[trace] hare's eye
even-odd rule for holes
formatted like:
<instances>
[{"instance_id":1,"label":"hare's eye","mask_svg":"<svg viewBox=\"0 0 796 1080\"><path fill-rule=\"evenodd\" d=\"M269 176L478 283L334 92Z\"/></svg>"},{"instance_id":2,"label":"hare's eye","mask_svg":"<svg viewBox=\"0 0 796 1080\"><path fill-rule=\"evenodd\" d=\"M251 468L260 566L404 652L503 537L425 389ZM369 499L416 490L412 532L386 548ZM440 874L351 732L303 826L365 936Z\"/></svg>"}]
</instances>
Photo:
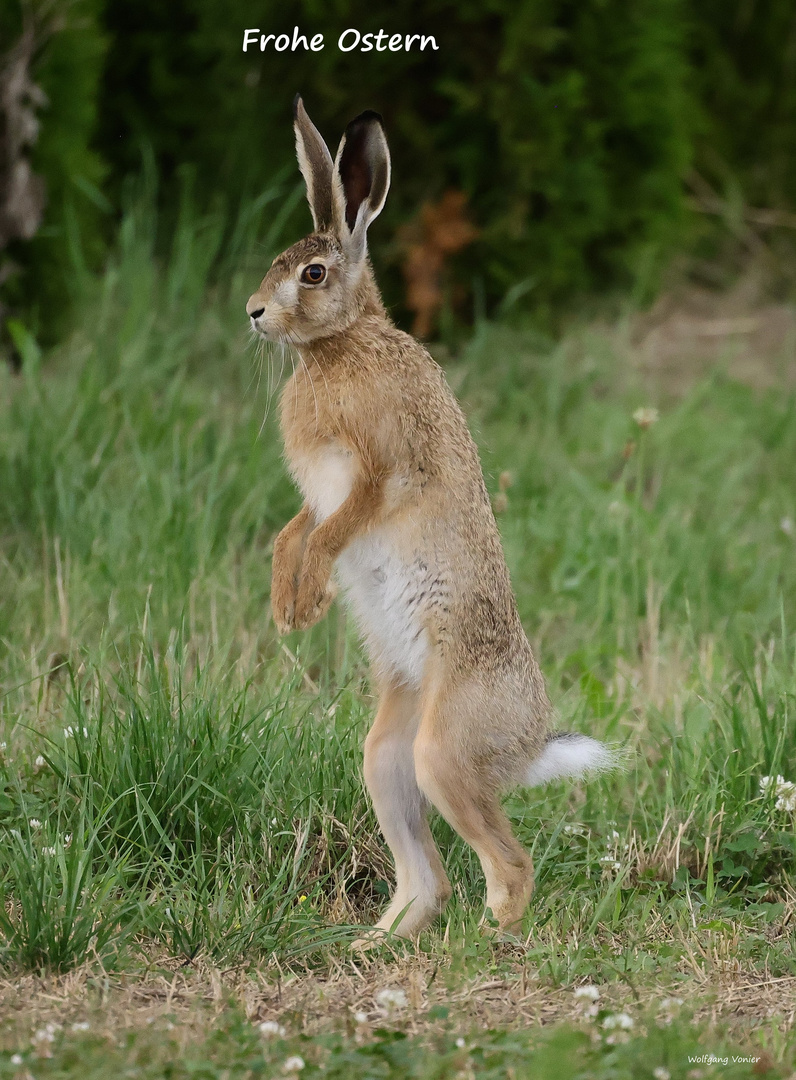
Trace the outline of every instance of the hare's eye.
<instances>
[{"instance_id":1,"label":"hare's eye","mask_svg":"<svg viewBox=\"0 0 796 1080\"><path fill-rule=\"evenodd\" d=\"M320 264L310 264L304 268L301 274L301 281L310 284L319 284L326 278L326 268Z\"/></svg>"}]
</instances>

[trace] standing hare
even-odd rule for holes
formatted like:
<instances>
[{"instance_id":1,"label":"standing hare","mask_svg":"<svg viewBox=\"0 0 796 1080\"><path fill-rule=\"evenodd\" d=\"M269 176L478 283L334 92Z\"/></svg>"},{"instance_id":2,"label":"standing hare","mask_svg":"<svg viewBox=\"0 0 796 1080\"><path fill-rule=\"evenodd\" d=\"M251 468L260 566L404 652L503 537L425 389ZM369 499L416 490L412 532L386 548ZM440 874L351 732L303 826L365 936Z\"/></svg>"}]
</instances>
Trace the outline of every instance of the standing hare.
<instances>
[{"instance_id":1,"label":"standing hare","mask_svg":"<svg viewBox=\"0 0 796 1080\"><path fill-rule=\"evenodd\" d=\"M279 632L309 628L324 616L336 592L330 579L334 570L366 643L379 696L378 712L364 745L364 775L382 831L395 859L396 889L377 928L415 936L445 905L452 891L426 818L432 804L477 853L486 876L486 903L500 927L510 931L520 923L533 889L533 861L514 837L499 800L504 788L610 767L614 756L603 744L581 735L547 733L551 710L541 674L521 625L474 441L442 371L419 342L396 328L385 311L367 254L366 232L384 205L390 181L390 158L380 115L366 110L348 125L334 160L297 96L294 121L297 154L315 227L312 233L277 257L246 307L254 330L268 340L293 345L301 360L281 396L281 422L287 464L305 499L304 506L275 538L271 606Z\"/></svg>"}]
</instances>

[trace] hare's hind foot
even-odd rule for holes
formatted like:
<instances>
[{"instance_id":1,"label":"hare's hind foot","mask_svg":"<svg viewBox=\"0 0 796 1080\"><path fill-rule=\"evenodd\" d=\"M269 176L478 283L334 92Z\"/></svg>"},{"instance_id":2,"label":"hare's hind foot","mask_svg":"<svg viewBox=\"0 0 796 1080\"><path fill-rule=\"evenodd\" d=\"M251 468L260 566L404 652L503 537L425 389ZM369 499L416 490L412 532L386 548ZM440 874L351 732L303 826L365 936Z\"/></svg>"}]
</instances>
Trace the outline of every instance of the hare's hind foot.
<instances>
[{"instance_id":1,"label":"hare's hind foot","mask_svg":"<svg viewBox=\"0 0 796 1080\"><path fill-rule=\"evenodd\" d=\"M400 897L394 897L383 915L371 930L366 932L352 943L352 949L364 952L378 947L393 938L405 940L414 938L433 921L435 917L441 913L451 895L452 891L447 881L433 897L427 897L421 902L419 898L405 903Z\"/></svg>"},{"instance_id":2,"label":"hare's hind foot","mask_svg":"<svg viewBox=\"0 0 796 1080\"><path fill-rule=\"evenodd\" d=\"M383 688L376 719L365 741L364 776L382 832L395 860L396 887L388 907L376 925L376 931L388 931L400 937L413 937L428 925L443 909L452 891L427 821L429 804L417 786L413 753L413 744L419 719L420 703L418 690L396 683Z\"/></svg>"},{"instance_id":3,"label":"hare's hind foot","mask_svg":"<svg viewBox=\"0 0 796 1080\"><path fill-rule=\"evenodd\" d=\"M414 937L431 923L444 909L452 894L452 890L446 876L442 875L435 880L435 886L412 898L406 898L398 888L386 910L373 928L378 931L388 931L397 936L405 938Z\"/></svg>"},{"instance_id":4,"label":"hare's hind foot","mask_svg":"<svg viewBox=\"0 0 796 1080\"><path fill-rule=\"evenodd\" d=\"M352 951L364 953L377 948L387 941L387 935L384 931L373 929L366 932L358 938L353 941L350 947Z\"/></svg>"},{"instance_id":5,"label":"hare's hind foot","mask_svg":"<svg viewBox=\"0 0 796 1080\"><path fill-rule=\"evenodd\" d=\"M521 936L522 922L532 896L534 887L533 869L530 857L526 856L527 861L518 866L503 866L487 875L487 895L486 906L482 922L485 932L497 940L516 939Z\"/></svg>"},{"instance_id":6,"label":"hare's hind foot","mask_svg":"<svg viewBox=\"0 0 796 1080\"><path fill-rule=\"evenodd\" d=\"M514 836L500 802L500 786L493 776L469 754L456 753L457 748L448 733L456 728L456 718L439 709L432 708L423 718L414 746L416 776L420 789L454 829L475 851L481 863L487 886L486 904L499 931L510 934L518 932L534 888L533 864L530 856ZM460 703L462 712L467 705Z\"/></svg>"},{"instance_id":7,"label":"hare's hind foot","mask_svg":"<svg viewBox=\"0 0 796 1080\"><path fill-rule=\"evenodd\" d=\"M483 925L497 928L498 937L505 935L517 937L520 933L522 922L534 890L534 876L532 859L510 833L501 845L494 845L492 852L486 853L483 849L478 852L486 880L487 890L485 911L482 921ZM505 842L510 836L510 843Z\"/></svg>"}]
</instances>

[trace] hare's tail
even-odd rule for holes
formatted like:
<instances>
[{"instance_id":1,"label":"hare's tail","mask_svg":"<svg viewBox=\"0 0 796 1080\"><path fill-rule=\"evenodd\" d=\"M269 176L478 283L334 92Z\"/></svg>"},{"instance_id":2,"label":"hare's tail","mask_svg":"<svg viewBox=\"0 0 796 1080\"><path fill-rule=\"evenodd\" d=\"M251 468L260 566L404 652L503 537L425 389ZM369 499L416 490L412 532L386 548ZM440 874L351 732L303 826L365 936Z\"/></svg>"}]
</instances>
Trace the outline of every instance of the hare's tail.
<instances>
[{"instance_id":1,"label":"hare's tail","mask_svg":"<svg viewBox=\"0 0 796 1080\"><path fill-rule=\"evenodd\" d=\"M587 736L576 733L561 732L551 734L540 756L532 762L525 776L525 783L529 786L536 786L555 779L580 777L590 773L607 771L622 765L622 755L615 749Z\"/></svg>"}]
</instances>

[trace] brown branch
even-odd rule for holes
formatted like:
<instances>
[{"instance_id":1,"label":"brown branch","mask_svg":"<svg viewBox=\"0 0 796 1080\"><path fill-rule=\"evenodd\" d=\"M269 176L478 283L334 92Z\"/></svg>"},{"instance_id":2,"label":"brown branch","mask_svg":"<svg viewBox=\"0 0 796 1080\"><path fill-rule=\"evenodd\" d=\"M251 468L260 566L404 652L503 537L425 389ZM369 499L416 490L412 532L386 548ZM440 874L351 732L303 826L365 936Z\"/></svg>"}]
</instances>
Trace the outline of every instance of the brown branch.
<instances>
[{"instance_id":1,"label":"brown branch","mask_svg":"<svg viewBox=\"0 0 796 1080\"><path fill-rule=\"evenodd\" d=\"M694 194L694 198L688 200L689 208L698 212L722 217L731 220L735 208L729 203L721 198L706 180L695 170L691 170L686 180ZM761 208L742 206L740 210L741 220L749 225L767 228L783 228L796 229L796 214L788 211L769 208Z\"/></svg>"},{"instance_id":2,"label":"brown branch","mask_svg":"<svg viewBox=\"0 0 796 1080\"><path fill-rule=\"evenodd\" d=\"M38 35L32 26L28 25L17 42L0 61L0 251L15 239L30 239L37 231L41 223L46 203L46 191L43 179L34 173L29 158L29 151L37 143L39 132L37 110L46 104L46 95L32 80L30 72L35 51L40 43Z\"/></svg>"}]
</instances>

